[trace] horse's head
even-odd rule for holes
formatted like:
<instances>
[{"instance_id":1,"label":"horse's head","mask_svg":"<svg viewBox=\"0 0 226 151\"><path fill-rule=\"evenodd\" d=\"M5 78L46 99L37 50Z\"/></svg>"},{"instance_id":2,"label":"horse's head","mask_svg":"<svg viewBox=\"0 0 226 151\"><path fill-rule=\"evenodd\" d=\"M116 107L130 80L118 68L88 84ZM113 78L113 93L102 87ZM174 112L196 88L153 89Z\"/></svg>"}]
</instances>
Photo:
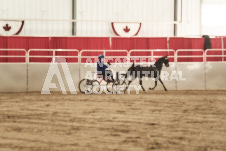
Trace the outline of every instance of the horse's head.
<instances>
[{"instance_id":1,"label":"horse's head","mask_svg":"<svg viewBox=\"0 0 226 151\"><path fill-rule=\"evenodd\" d=\"M163 62L167 68L168 66L169 68L169 60L168 56L164 56L166 57L163 57Z\"/></svg>"}]
</instances>

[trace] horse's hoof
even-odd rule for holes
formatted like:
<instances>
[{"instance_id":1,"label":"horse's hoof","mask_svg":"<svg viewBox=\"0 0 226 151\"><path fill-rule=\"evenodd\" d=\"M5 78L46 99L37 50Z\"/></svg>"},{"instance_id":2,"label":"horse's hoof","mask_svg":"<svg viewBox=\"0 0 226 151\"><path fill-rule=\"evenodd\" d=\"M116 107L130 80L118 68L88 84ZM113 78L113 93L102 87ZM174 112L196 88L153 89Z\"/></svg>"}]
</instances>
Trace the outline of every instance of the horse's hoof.
<instances>
[{"instance_id":1,"label":"horse's hoof","mask_svg":"<svg viewBox=\"0 0 226 151\"><path fill-rule=\"evenodd\" d=\"M153 88L149 88L149 90L155 90Z\"/></svg>"}]
</instances>

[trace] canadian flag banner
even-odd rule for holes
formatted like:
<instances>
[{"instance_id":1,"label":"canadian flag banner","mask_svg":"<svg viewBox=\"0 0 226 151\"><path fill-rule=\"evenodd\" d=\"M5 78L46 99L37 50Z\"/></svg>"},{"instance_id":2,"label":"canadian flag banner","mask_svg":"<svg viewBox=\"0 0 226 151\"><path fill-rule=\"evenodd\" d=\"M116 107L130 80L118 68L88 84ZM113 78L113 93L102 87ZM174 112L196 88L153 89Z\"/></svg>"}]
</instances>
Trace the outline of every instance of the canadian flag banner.
<instances>
[{"instance_id":1,"label":"canadian flag banner","mask_svg":"<svg viewBox=\"0 0 226 151\"><path fill-rule=\"evenodd\" d=\"M8 36L17 35L20 33L23 28L24 24L24 21L16 21L2 20L4 21L0 21L0 35L4 36Z\"/></svg>"},{"instance_id":2,"label":"canadian flag banner","mask_svg":"<svg viewBox=\"0 0 226 151\"><path fill-rule=\"evenodd\" d=\"M112 22L112 28L114 32L117 36L126 37L130 37L137 36L141 28L141 23L129 23L131 22L126 23L118 22Z\"/></svg>"}]
</instances>

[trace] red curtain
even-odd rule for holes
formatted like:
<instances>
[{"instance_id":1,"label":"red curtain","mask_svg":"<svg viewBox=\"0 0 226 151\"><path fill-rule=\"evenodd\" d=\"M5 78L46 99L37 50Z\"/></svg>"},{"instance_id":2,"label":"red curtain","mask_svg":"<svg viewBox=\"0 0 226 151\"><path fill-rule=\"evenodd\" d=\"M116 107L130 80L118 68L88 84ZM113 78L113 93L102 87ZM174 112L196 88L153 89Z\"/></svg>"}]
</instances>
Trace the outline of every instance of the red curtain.
<instances>
[{"instance_id":1,"label":"red curtain","mask_svg":"<svg viewBox=\"0 0 226 151\"><path fill-rule=\"evenodd\" d=\"M131 49L148 49L148 39L146 38L132 38L130 39Z\"/></svg>"},{"instance_id":2,"label":"red curtain","mask_svg":"<svg viewBox=\"0 0 226 151\"><path fill-rule=\"evenodd\" d=\"M49 49L49 47L50 41L48 37L0 37L1 42L0 43L0 48L13 49L23 49L27 50L32 49ZM8 57L6 62L25 62L25 59L23 58L10 58ZM12 51L7 51L6 54L9 55L19 56L24 55L24 52ZM46 52L40 51L38 52L34 52L30 54L37 55L47 55L50 53ZM40 58L34 58L31 60L40 60Z\"/></svg>"},{"instance_id":3,"label":"red curtain","mask_svg":"<svg viewBox=\"0 0 226 151\"><path fill-rule=\"evenodd\" d=\"M0 36L0 49L7 49L7 37L4 37Z\"/></svg>"},{"instance_id":4,"label":"red curtain","mask_svg":"<svg viewBox=\"0 0 226 151\"><path fill-rule=\"evenodd\" d=\"M200 49L204 50L204 45L205 39L203 38L170 38L169 41L169 49L175 49L173 50L184 49ZM180 62L201 62L203 61L203 57L199 57L197 58L195 57L191 58L187 58L179 57L178 60ZM194 51L192 52L185 51L183 52L178 53L178 56L182 56L186 55L191 56L196 55L201 56L202 54L202 53Z\"/></svg>"},{"instance_id":5,"label":"red curtain","mask_svg":"<svg viewBox=\"0 0 226 151\"><path fill-rule=\"evenodd\" d=\"M100 38L78 37L67 38L63 37L51 37L53 38L45 37L0 37L0 48L27 49L25 50L32 49L75 49L81 50L84 49L123 49L127 50L136 49L167 49L167 38L112 38L110 43L110 38ZM182 49L204 49L204 38L170 38L169 43L169 49L175 49L173 50ZM213 49L221 49L221 38L212 38L211 41ZM226 38L224 38L224 46L226 49ZM111 47L110 45L111 42Z\"/></svg>"},{"instance_id":6,"label":"red curtain","mask_svg":"<svg viewBox=\"0 0 226 151\"><path fill-rule=\"evenodd\" d=\"M204 53L202 49L202 51L198 51L196 52L184 50L185 51L179 51L177 55L178 55L178 62L203 62L204 60L203 53ZM185 56L189 56L190 57L185 57Z\"/></svg>"},{"instance_id":7,"label":"red curtain","mask_svg":"<svg viewBox=\"0 0 226 151\"><path fill-rule=\"evenodd\" d=\"M220 38L211 38L211 43L212 49L222 49L222 39Z\"/></svg>"},{"instance_id":8,"label":"red curtain","mask_svg":"<svg viewBox=\"0 0 226 151\"><path fill-rule=\"evenodd\" d=\"M168 49L167 46L167 38L148 38L148 49Z\"/></svg>"},{"instance_id":9,"label":"red curtain","mask_svg":"<svg viewBox=\"0 0 226 151\"><path fill-rule=\"evenodd\" d=\"M114 50L125 50L129 51L135 49L148 49L148 39L146 38L112 38L111 42L112 44L112 45L111 49ZM147 53L143 52L138 52L134 53L134 55L138 55L142 53L144 53L144 56L148 55Z\"/></svg>"},{"instance_id":10,"label":"red curtain","mask_svg":"<svg viewBox=\"0 0 226 151\"><path fill-rule=\"evenodd\" d=\"M6 46L7 44L7 49L26 49L24 50L28 49L28 44L27 46L28 40L28 38L24 37L7 37ZM21 51L16 51L16 50L14 51L7 51L7 55L10 56L24 56L26 55L25 52ZM19 57L15 58L9 57L7 58L7 62L25 62L26 60L26 58L25 57L21 58L17 58Z\"/></svg>"},{"instance_id":11,"label":"red curtain","mask_svg":"<svg viewBox=\"0 0 226 151\"><path fill-rule=\"evenodd\" d=\"M26 50L33 49L50 49L51 43L51 38L47 37L29 37L29 45L28 43L29 48ZM35 50L30 52L30 56L34 55L39 56L52 56L52 52L50 50L49 52L47 51ZM52 57L48 58L35 58L37 57L33 58L31 56L29 62L50 62L52 61Z\"/></svg>"},{"instance_id":12,"label":"red curtain","mask_svg":"<svg viewBox=\"0 0 226 151\"><path fill-rule=\"evenodd\" d=\"M222 50L214 50L215 49L222 49L222 38L220 37L216 37L218 38L211 38L211 45L213 50L210 50L212 51L208 51L207 56L216 55L222 55ZM222 61L222 57L207 57L207 61Z\"/></svg>"},{"instance_id":13,"label":"red curtain","mask_svg":"<svg viewBox=\"0 0 226 151\"><path fill-rule=\"evenodd\" d=\"M226 37L223 37L224 49L226 49Z\"/></svg>"},{"instance_id":14,"label":"red curtain","mask_svg":"<svg viewBox=\"0 0 226 151\"><path fill-rule=\"evenodd\" d=\"M130 54L133 56L151 56L151 53L146 51L141 51L147 49L167 49L167 38L112 38L112 48L113 50L117 49L121 49L129 51L135 49L141 50L140 52L134 52ZM161 52L161 55L159 54L161 56L169 54L165 52Z\"/></svg>"},{"instance_id":15,"label":"red curtain","mask_svg":"<svg viewBox=\"0 0 226 151\"><path fill-rule=\"evenodd\" d=\"M110 49L110 47L109 38L105 38L99 37L101 38L79 37L70 37L66 38L62 37L56 37L51 39L51 48L58 49L75 49L80 51L84 49L91 49L93 50L98 49L96 50ZM65 52L59 52L55 53L58 55L69 56L74 56L75 54L76 53L71 51L67 51ZM67 62L74 62L78 61L78 59L66 58ZM90 55L92 54L88 54L86 55Z\"/></svg>"},{"instance_id":16,"label":"red curtain","mask_svg":"<svg viewBox=\"0 0 226 151\"><path fill-rule=\"evenodd\" d=\"M10 49L23 49L28 50L29 48L29 44L28 46L29 42L29 38L27 37L8 37L7 40L7 48Z\"/></svg>"},{"instance_id":17,"label":"red curtain","mask_svg":"<svg viewBox=\"0 0 226 151\"><path fill-rule=\"evenodd\" d=\"M223 40L224 44L224 48L225 49L226 49L226 38L225 36ZM226 55L226 51L225 50L223 52L224 55ZM224 57L223 59L225 62L226 58L226 57Z\"/></svg>"},{"instance_id":18,"label":"red curtain","mask_svg":"<svg viewBox=\"0 0 226 151\"><path fill-rule=\"evenodd\" d=\"M204 51L204 45L205 39L203 38L170 38L169 41L169 49L175 49L173 50L184 49L203 49Z\"/></svg>"},{"instance_id":19,"label":"red curtain","mask_svg":"<svg viewBox=\"0 0 226 151\"><path fill-rule=\"evenodd\" d=\"M75 49L79 50L86 49L103 49L101 50L106 49L110 49L110 45L109 38L102 38L104 37L97 38L93 37L95 38L85 37L71 37L73 38L68 38L67 41L67 48L70 49Z\"/></svg>"},{"instance_id":20,"label":"red curtain","mask_svg":"<svg viewBox=\"0 0 226 151\"><path fill-rule=\"evenodd\" d=\"M167 38L112 38L112 49L118 49L129 50L127 51L134 49L167 49Z\"/></svg>"},{"instance_id":21,"label":"red curtain","mask_svg":"<svg viewBox=\"0 0 226 151\"><path fill-rule=\"evenodd\" d=\"M80 51L83 50L106 50L110 49L110 42L109 38L105 37L93 37L95 38L87 37L71 37L73 38L68 38L67 43L68 49L76 49ZM103 52L99 51L101 52L95 51L97 52L87 52L83 53L83 56L97 56L103 53ZM87 58L83 58L82 61L83 62L87 62ZM88 58L93 60L95 58Z\"/></svg>"},{"instance_id":22,"label":"red curtain","mask_svg":"<svg viewBox=\"0 0 226 151\"><path fill-rule=\"evenodd\" d=\"M84 49L101 50L105 50L109 49L116 50L126 50L128 51L134 49L167 49L167 38L124 38L116 37L118 38L98 37L0 37L0 49L27 49L25 50L34 49L76 49L80 51ZM204 49L204 38L169 38L169 49L175 49L173 50L184 49ZM213 49L221 49L222 47L221 38L212 38L211 41ZM36 51L31 53L31 55L42 55L46 56L50 55L53 56L51 52ZM3 55L23 55L19 52L9 52L5 51L5 52L1 51L0 53ZM74 52L71 52L57 52L56 55L74 55ZM5 58L0 58L0 61L19 61L12 58L7 59ZM226 48L226 38L223 39L224 45L225 50ZM141 52L135 55L150 55L147 53L143 54ZM192 52L192 55L197 55L198 52ZM31 60L39 60L39 58L34 58ZM49 63L52 59L47 59ZM98 52L94 55L97 55L101 52ZM120 54L114 53L115 56ZM111 53L107 54L111 56ZM90 53L85 55L91 55ZM161 53L157 55L162 55Z\"/></svg>"},{"instance_id":23,"label":"red curtain","mask_svg":"<svg viewBox=\"0 0 226 151\"><path fill-rule=\"evenodd\" d=\"M128 38L112 38L111 41L111 49L116 50L114 49L118 50L116 49L123 50L129 50L127 51L131 50L132 46L131 48L131 44L130 40L132 39Z\"/></svg>"},{"instance_id":24,"label":"red curtain","mask_svg":"<svg viewBox=\"0 0 226 151\"><path fill-rule=\"evenodd\" d=\"M68 49L68 43L67 45L68 39L69 38L63 37L53 37L51 38L50 49Z\"/></svg>"},{"instance_id":25,"label":"red curtain","mask_svg":"<svg viewBox=\"0 0 226 151\"><path fill-rule=\"evenodd\" d=\"M110 45L109 38L102 37L98 38L82 37L73 37L69 38L65 37L0 37L0 48L9 49L27 49L25 50L34 49L75 49L79 50L86 49L110 49ZM37 51L33 51L29 54L32 56L33 55L46 56L52 56L52 52ZM48 62L52 61L52 58L33 58L29 61L34 62ZM75 52L72 52L68 51L66 52L56 52L56 57L57 55L61 55L68 56L75 55ZM3 52L2 50L1 54L4 55L10 54L11 55L20 55L20 53L15 51L7 51ZM7 59L2 57L0 61L5 62L9 61L20 62L25 62L23 61L17 61L18 59L13 58ZM67 60L71 60L73 59L67 58Z\"/></svg>"},{"instance_id":26,"label":"red curtain","mask_svg":"<svg viewBox=\"0 0 226 151\"><path fill-rule=\"evenodd\" d=\"M0 35L0 49L7 49L7 37L1 37ZM7 55L7 51L0 51L0 55L2 56L6 56ZM7 58L0 58L0 62L7 62Z\"/></svg>"},{"instance_id":27,"label":"red curtain","mask_svg":"<svg viewBox=\"0 0 226 151\"><path fill-rule=\"evenodd\" d=\"M28 47L30 47L26 50L31 49L49 49L51 44L51 38L47 37L31 37L27 38L29 39L29 41Z\"/></svg>"}]
</instances>

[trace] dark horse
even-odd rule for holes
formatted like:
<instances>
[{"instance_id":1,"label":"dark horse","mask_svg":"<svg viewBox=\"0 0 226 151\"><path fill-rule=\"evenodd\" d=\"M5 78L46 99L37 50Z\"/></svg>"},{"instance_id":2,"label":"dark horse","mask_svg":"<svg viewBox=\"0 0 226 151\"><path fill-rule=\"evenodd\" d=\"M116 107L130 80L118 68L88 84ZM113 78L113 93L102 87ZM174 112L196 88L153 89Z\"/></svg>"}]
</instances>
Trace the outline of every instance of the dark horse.
<instances>
[{"instance_id":1,"label":"dark horse","mask_svg":"<svg viewBox=\"0 0 226 151\"><path fill-rule=\"evenodd\" d=\"M130 80L126 89L125 88L125 92L127 90L129 85L137 78L139 79L139 82L143 90L144 92L145 90L142 84L142 77L156 78L155 79L155 86L153 88L149 88L150 90L154 90L155 89L157 85L157 81L159 80L163 86L166 92L167 90L160 77L163 65L164 63L166 67L169 67L169 61L168 56L165 57L163 57L156 61L155 64L148 67L143 67L139 65L137 66L135 66L134 62L133 64L128 70L126 78L129 76L132 76L132 80Z\"/></svg>"}]
</instances>

